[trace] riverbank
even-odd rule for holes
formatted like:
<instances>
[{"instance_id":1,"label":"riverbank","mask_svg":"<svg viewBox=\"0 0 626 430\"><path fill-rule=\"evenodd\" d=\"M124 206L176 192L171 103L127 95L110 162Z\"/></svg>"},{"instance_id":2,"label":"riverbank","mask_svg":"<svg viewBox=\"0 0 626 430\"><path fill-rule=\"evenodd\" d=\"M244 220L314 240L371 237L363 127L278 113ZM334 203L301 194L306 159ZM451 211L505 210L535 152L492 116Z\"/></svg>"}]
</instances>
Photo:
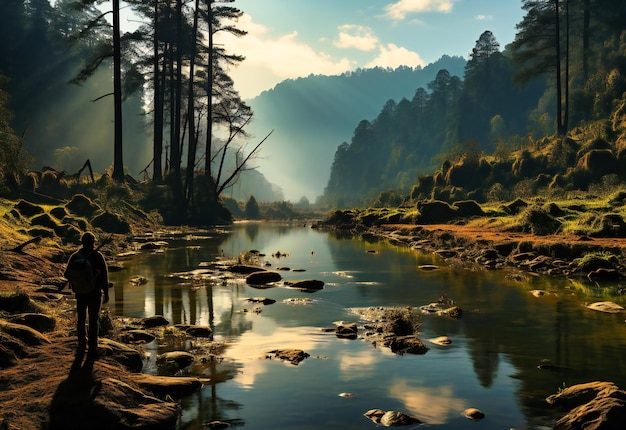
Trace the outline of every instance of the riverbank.
<instances>
[{"instance_id":1,"label":"riverbank","mask_svg":"<svg viewBox=\"0 0 626 430\"><path fill-rule=\"evenodd\" d=\"M32 237L27 234L26 215L20 219L4 216L14 208L3 212L0 233L4 244L0 253L0 318L4 321L0 341L2 354L0 384L0 423L8 429L77 428L76 423L93 428L170 428L175 421L178 413L171 381L152 379L138 372L137 365L143 358L140 342L123 343L114 341L121 339L122 330L139 335L137 325L120 326L117 320L110 321L109 331L101 343L102 357L96 361L75 361L74 303L70 292L58 293L57 288L65 282L60 278L66 259L77 245L55 236L21 247ZM373 238L384 238L404 246L421 249L441 255L450 264L474 270L490 269L515 265L537 273L566 276L588 276L580 260L589 252L609 252L620 255L624 245L621 238L584 238L578 235L537 235L529 233L507 231L475 222L421 225L402 223L375 224L368 227L358 224L337 230ZM102 250L112 262L119 253L136 252L145 241L169 234L159 221L128 214L123 218L129 222L130 232L114 234L112 242ZM42 321L24 314L46 315L54 325L38 322L41 335L6 330L8 322L34 325L33 320ZM185 387L178 387L176 392L186 393L199 388L202 382L194 378L175 378ZM623 262L618 259L613 270L622 273ZM55 207L42 207L45 213L56 212Z\"/></svg>"}]
</instances>

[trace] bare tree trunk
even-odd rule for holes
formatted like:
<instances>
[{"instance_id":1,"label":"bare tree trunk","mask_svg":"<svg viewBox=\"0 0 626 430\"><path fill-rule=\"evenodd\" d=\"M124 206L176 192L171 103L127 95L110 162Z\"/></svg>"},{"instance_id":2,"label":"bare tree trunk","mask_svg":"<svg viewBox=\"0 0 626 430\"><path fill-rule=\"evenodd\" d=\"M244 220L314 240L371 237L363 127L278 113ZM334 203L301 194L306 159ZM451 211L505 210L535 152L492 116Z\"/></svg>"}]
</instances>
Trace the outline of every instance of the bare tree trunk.
<instances>
[{"instance_id":1,"label":"bare tree trunk","mask_svg":"<svg viewBox=\"0 0 626 430\"><path fill-rule=\"evenodd\" d=\"M163 139L163 99L161 89L159 62L159 35L158 31L159 25L159 0L154 0L154 24L153 53L154 57L153 61L154 85L154 102L153 155L154 159L153 170L153 181L162 182L162 161Z\"/></svg>"},{"instance_id":2,"label":"bare tree trunk","mask_svg":"<svg viewBox=\"0 0 626 430\"><path fill-rule=\"evenodd\" d=\"M583 64L583 82L586 83L589 75L589 58L590 28L590 19L591 11L590 0L584 0L583 23Z\"/></svg>"},{"instance_id":3,"label":"bare tree trunk","mask_svg":"<svg viewBox=\"0 0 626 430\"><path fill-rule=\"evenodd\" d=\"M562 100L562 89L561 66L560 28L560 15L559 0L554 0L555 8L555 62L556 72L555 72L557 96L557 135L563 135L563 123Z\"/></svg>"},{"instance_id":4,"label":"bare tree trunk","mask_svg":"<svg viewBox=\"0 0 626 430\"><path fill-rule=\"evenodd\" d=\"M188 105L188 150L187 165L186 188L186 195L188 204L193 201L193 189L194 171L196 155L195 123L194 94L194 84L195 62L196 53L199 6L199 0L195 0L194 19L193 23L192 40L190 59L189 84Z\"/></svg>"},{"instance_id":5,"label":"bare tree trunk","mask_svg":"<svg viewBox=\"0 0 626 430\"><path fill-rule=\"evenodd\" d=\"M212 95L213 81L213 23L212 0L207 0L208 14L208 39L209 43L208 52L208 57L207 72L208 76L207 91L207 123L205 161L205 176L212 177L211 164L212 141L213 101Z\"/></svg>"},{"instance_id":6,"label":"bare tree trunk","mask_svg":"<svg viewBox=\"0 0 626 430\"><path fill-rule=\"evenodd\" d=\"M121 74L121 48L120 25L120 5L119 0L113 0L113 32L114 90L114 148L113 179L120 181L124 180L123 158L122 153L123 146L122 137L122 97Z\"/></svg>"},{"instance_id":7,"label":"bare tree trunk","mask_svg":"<svg viewBox=\"0 0 626 430\"><path fill-rule=\"evenodd\" d=\"M565 14L566 36L565 57L565 92L564 109L563 130L562 128L563 133L567 133L569 126L569 91L570 87L569 76L570 43L570 17L569 10L570 0L565 0L565 5L566 9Z\"/></svg>"}]
</instances>

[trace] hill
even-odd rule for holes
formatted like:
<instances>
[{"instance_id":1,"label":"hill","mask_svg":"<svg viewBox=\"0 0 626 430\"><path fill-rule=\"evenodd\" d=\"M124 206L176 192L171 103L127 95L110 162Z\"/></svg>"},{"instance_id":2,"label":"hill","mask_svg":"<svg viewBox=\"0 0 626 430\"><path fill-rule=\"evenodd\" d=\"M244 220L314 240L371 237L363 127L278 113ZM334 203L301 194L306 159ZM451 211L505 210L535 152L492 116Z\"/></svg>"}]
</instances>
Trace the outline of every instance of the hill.
<instances>
[{"instance_id":1,"label":"hill","mask_svg":"<svg viewBox=\"0 0 626 430\"><path fill-rule=\"evenodd\" d=\"M401 67L394 70L378 68L360 70L336 76L324 76L320 75L284 81L253 99L247 101L256 114L247 131L258 141L271 130L275 130L270 139L264 143L261 158L256 164L268 180L284 190L287 200L297 200L304 194L311 200L320 195L329 178L330 169L335 151L342 142L349 141L355 127L361 120L375 118L386 101L391 99L412 98L417 88L424 87L433 80L441 69L447 69L451 75L462 76L466 61L460 57L443 56L441 59L422 68Z\"/></svg>"}]
</instances>

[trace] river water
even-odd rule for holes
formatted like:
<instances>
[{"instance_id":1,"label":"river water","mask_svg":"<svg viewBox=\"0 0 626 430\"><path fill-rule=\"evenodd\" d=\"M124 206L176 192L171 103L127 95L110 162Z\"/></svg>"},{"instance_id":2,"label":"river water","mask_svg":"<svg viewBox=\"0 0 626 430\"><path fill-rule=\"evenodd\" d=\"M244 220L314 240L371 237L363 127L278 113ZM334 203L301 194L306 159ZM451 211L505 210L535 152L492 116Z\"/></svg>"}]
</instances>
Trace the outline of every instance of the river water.
<instances>
[{"instance_id":1,"label":"river water","mask_svg":"<svg viewBox=\"0 0 626 430\"><path fill-rule=\"evenodd\" d=\"M303 226L269 223L238 223L224 231L172 240L165 252L143 253L125 261L126 270L110 274L115 287L108 309L116 315L134 317L163 315L172 323L208 325L214 329L214 340L225 343L223 359L198 361L183 373L202 378L205 384L200 391L182 401L183 412L177 429L202 429L206 423L219 420L249 429L357 429L377 428L362 414L373 408L399 411L415 416L434 429L549 429L563 413L547 405L544 398L571 384L608 379L626 388L626 375L619 370L626 368L626 326L623 315L593 312L583 305L605 299L625 305L619 284L596 285L578 280L544 278L505 270L473 272L450 268L436 255L381 242L368 242L360 238L341 238ZM377 306L420 306L437 301L443 294L464 310L461 319L423 315L418 335L431 349L424 355L395 355L388 348L374 346L363 340L343 340L321 330L339 321L359 321L350 308ZM203 263L237 255L252 248L266 254L265 260L280 271L285 280L318 279L325 282L325 289L311 294L281 286L260 290L234 280L210 279L191 281L171 274L196 269ZM299 348L311 355L297 366L265 358L270 350ZM163 373L155 364L155 355L178 346L153 342L144 346L147 358L144 372ZM480 409L487 415L479 424L464 417L462 411L471 407ZM443 348L426 340L444 335L451 338L452 344ZM248 302L251 297L268 297L277 302L264 306ZM143 276L148 281L140 286L130 283L131 276ZM438 270L424 271L418 267L427 264L440 266ZM544 359L554 365L547 369L538 368ZM538 298L530 292L539 289L548 292ZM203 348L200 341L197 345L187 342L187 347ZM352 393L352 397L340 397L339 393Z\"/></svg>"}]
</instances>

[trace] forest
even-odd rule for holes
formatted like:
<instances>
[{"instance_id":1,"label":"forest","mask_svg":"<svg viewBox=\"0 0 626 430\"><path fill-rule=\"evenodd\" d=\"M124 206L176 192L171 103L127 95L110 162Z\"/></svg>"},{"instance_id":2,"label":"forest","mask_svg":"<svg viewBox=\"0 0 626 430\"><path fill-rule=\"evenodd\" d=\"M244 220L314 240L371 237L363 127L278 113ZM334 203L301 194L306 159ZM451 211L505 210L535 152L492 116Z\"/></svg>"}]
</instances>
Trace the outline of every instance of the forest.
<instances>
[{"instance_id":1,"label":"forest","mask_svg":"<svg viewBox=\"0 0 626 430\"><path fill-rule=\"evenodd\" d=\"M4 0L0 5L0 32L5 42L0 47L0 167L2 194L15 195L27 191L65 199L80 186L80 174L88 159L96 170L108 173L100 179L123 195L131 187L143 186L140 203L146 210L159 209L166 222L208 225L231 220L231 213L223 204L271 133L247 135L255 111L239 96L227 71L245 58L212 41L219 31L245 38L246 30L235 25L243 12L229 4L233 1L125 0L141 22L133 32L120 31L119 0L114 0L110 11L95 0ZM391 201L419 198L455 199L512 196L515 185L545 173L544 185L563 189L588 186L588 182L613 174L618 176L622 158L625 58L624 6L608 0L523 1L524 19L518 24L516 39L503 49L489 29L480 34L460 77L444 68L432 73L435 79L399 99L389 98L376 118L364 118L356 124L351 140L337 146L324 194L316 204L324 208L385 204L383 196L395 196ZM577 166L589 150L611 151L602 175L589 171L592 162ZM361 70L339 77L364 80L382 76L386 79L391 71ZM295 80L276 87L274 94L287 87L307 85L313 80ZM43 170L34 172L33 160L46 160ZM400 69L392 72L412 76L412 70ZM281 197L279 188L266 195ZM144 175L140 186L133 175ZM89 154L84 151L84 141L89 141ZM249 182L264 183L262 177Z\"/></svg>"},{"instance_id":2,"label":"forest","mask_svg":"<svg viewBox=\"0 0 626 430\"><path fill-rule=\"evenodd\" d=\"M621 133L618 124L622 114L625 83L623 5L614 2L585 0L581 1L522 1L526 16L518 25L515 41L502 50L494 34L487 30L478 37L462 77L452 75L444 68L426 88L417 88L412 98L386 101L375 120L364 119L355 127L351 142L343 142L336 150L329 180L322 198L323 205L334 207L364 206L379 200L381 193L398 195L395 200L400 201L418 184L412 195L450 199L450 193L433 191L432 172L439 173L439 191L456 187L456 200L478 188L485 198L492 186L510 188L526 177L494 174L498 163L509 160L508 170L517 157L537 159L542 151L548 153L531 172L566 175L579 159L573 153L586 143L580 140L580 132L596 141L597 150L611 148L616 155L620 149ZM446 175L454 164L465 164L465 169L484 173L459 180L445 180ZM555 138L542 140L547 135ZM581 185L569 183L570 187Z\"/></svg>"}]
</instances>

